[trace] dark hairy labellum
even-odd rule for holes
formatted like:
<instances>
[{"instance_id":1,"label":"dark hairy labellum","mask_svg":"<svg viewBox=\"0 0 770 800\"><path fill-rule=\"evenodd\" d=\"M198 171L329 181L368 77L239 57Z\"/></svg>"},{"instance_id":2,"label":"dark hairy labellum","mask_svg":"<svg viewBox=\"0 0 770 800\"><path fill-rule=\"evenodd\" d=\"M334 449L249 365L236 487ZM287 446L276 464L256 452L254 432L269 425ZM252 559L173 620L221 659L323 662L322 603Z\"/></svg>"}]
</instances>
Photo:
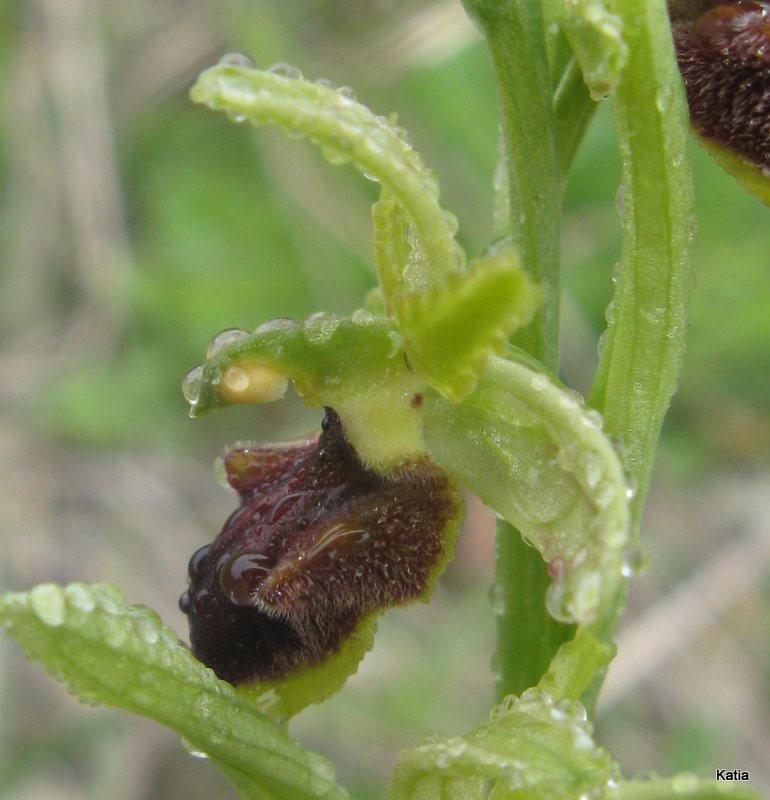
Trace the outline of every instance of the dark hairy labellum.
<instances>
[{"instance_id":1,"label":"dark hairy labellum","mask_svg":"<svg viewBox=\"0 0 770 800\"><path fill-rule=\"evenodd\" d=\"M736 153L759 167L770 168L770 2L746 1L715 4L692 19L686 14L681 4L672 3L673 31L679 65L685 84L692 123L700 135Z\"/></svg>"},{"instance_id":2,"label":"dark hairy labellum","mask_svg":"<svg viewBox=\"0 0 770 800\"><path fill-rule=\"evenodd\" d=\"M283 678L302 666L317 665L336 652L363 619L384 608L423 597L448 555L445 528L457 519L460 511L456 493L444 474L426 458L402 466L387 475L376 473L363 464L345 438L342 424L336 412L328 408L319 438L289 445L240 447L230 450L224 458L228 480L242 501L212 544L198 550L189 561L189 590L180 599L180 608L189 616L191 645L194 655L231 684Z\"/></svg>"}]
</instances>

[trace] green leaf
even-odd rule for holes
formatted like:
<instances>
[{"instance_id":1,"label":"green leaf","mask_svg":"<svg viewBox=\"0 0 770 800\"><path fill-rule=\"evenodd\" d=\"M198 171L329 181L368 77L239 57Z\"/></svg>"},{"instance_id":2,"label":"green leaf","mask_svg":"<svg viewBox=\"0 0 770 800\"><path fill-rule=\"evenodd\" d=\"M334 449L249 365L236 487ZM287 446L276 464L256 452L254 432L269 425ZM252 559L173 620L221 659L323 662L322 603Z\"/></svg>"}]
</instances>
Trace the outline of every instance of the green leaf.
<instances>
[{"instance_id":1,"label":"green leaf","mask_svg":"<svg viewBox=\"0 0 770 800\"><path fill-rule=\"evenodd\" d=\"M520 357L518 361L491 358L475 392L456 405L432 393L425 398L425 442L435 461L513 525L540 551L555 579L548 592L548 609L559 621L592 624L595 635L603 640L615 617L618 595L622 591L624 562L629 556L629 517L627 489L620 460L602 429L601 416L585 407L578 394L562 388L531 363Z\"/></svg>"},{"instance_id":2,"label":"green leaf","mask_svg":"<svg viewBox=\"0 0 770 800\"><path fill-rule=\"evenodd\" d=\"M592 729L581 704L568 700L556 704L542 690L530 689L520 697L510 696L491 712L489 719L465 736L431 740L403 753L394 773L390 800L448 800L461 797L465 800L512 799L572 800L599 787L616 784L619 778L619 769L609 754L592 741Z\"/></svg>"},{"instance_id":3,"label":"green leaf","mask_svg":"<svg viewBox=\"0 0 770 800\"><path fill-rule=\"evenodd\" d=\"M425 287L439 282L444 276L461 268L465 257L455 240L456 220L445 213L439 204L439 189L435 177L426 167L418 153L411 148L395 121L374 115L369 109L353 100L348 93L336 90L325 83L308 81L272 72L223 63L203 72L191 91L191 99L217 110L223 110L236 121L248 121L255 125L276 124L292 136L307 136L332 164L351 163L367 176L382 183L403 209L412 231L416 256L402 267L411 271L403 280L411 287ZM387 295L395 286L386 280L383 285Z\"/></svg>"},{"instance_id":4,"label":"green leaf","mask_svg":"<svg viewBox=\"0 0 770 800\"><path fill-rule=\"evenodd\" d=\"M45 583L26 593L6 593L0 597L0 621L33 659L39 660L52 676L67 683L70 690L86 702L108 704L154 719L179 733L191 751L205 753L216 763L243 797L264 800L284 800L289 797L299 800L347 798L345 790L335 782L332 765L319 755L304 750L288 736L285 730L236 694L232 686L218 679L212 671L203 666L149 608L127 605L118 590L107 584L73 584L63 587Z\"/></svg>"},{"instance_id":5,"label":"green leaf","mask_svg":"<svg viewBox=\"0 0 770 800\"><path fill-rule=\"evenodd\" d=\"M520 267L516 254L510 248L475 260L468 272L449 276L443 285L418 294L402 296L396 310L410 366L430 384L451 401L458 401L474 387L490 355L501 353L511 333L531 322L543 295Z\"/></svg>"}]
</instances>

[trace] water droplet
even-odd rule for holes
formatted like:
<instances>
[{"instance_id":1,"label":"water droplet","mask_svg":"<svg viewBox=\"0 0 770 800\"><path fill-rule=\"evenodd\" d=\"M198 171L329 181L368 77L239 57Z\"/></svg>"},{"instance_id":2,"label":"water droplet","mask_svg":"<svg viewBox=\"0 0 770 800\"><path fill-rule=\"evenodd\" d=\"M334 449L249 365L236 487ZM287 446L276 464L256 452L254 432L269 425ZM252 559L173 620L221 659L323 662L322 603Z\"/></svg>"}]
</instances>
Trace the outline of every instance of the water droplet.
<instances>
[{"instance_id":1,"label":"water droplet","mask_svg":"<svg viewBox=\"0 0 770 800\"><path fill-rule=\"evenodd\" d=\"M188 565L188 575L191 582L197 581L201 576L202 570L209 555L210 549L210 543L197 549L190 558Z\"/></svg>"},{"instance_id":2,"label":"water droplet","mask_svg":"<svg viewBox=\"0 0 770 800\"><path fill-rule=\"evenodd\" d=\"M584 706L578 701L570 699L565 699L558 702L556 706L557 710L566 718L578 721L587 721L587 712Z\"/></svg>"},{"instance_id":3,"label":"water droplet","mask_svg":"<svg viewBox=\"0 0 770 800\"><path fill-rule=\"evenodd\" d=\"M317 312L309 317L305 322L304 327L304 333L307 339L316 344L322 344L328 341L332 336L339 325L339 319L334 315L324 312Z\"/></svg>"},{"instance_id":4,"label":"water droplet","mask_svg":"<svg viewBox=\"0 0 770 800\"><path fill-rule=\"evenodd\" d=\"M683 772L671 779L671 786L675 793L680 794L687 794L697 791L699 784L699 779L693 772Z\"/></svg>"},{"instance_id":5,"label":"water droplet","mask_svg":"<svg viewBox=\"0 0 770 800\"><path fill-rule=\"evenodd\" d=\"M262 324L256 329L255 333L261 333L279 331L284 331L295 330L299 328L299 324L292 319L284 317L280 317L269 320Z\"/></svg>"},{"instance_id":6,"label":"water droplet","mask_svg":"<svg viewBox=\"0 0 770 800\"><path fill-rule=\"evenodd\" d=\"M275 565L273 561L265 554L250 552L240 552L229 557L222 566L219 576L220 587L229 600L235 605L248 607L254 605L255 593L260 584L268 577Z\"/></svg>"},{"instance_id":7,"label":"water droplet","mask_svg":"<svg viewBox=\"0 0 770 800\"><path fill-rule=\"evenodd\" d=\"M95 606L95 602L88 588L83 583L74 583L65 587L64 591L67 604L71 607L80 611L88 613L94 610Z\"/></svg>"},{"instance_id":8,"label":"water droplet","mask_svg":"<svg viewBox=\"0 0 770 800\"><path fill-rule=\"evenodd\" d=\"M556 581L549 586L546 595L546 607L550 615L558 621L568 623L574 622L568 606L566 589L563 581Z\"/></svg>"},{"instance_id":9,"label":"water droplet","mask_svg":"<svg viewBox=\"0 0 770 800\"><path fill-rule=\"evenodd\" d=\"M132 620L135 630L144 643L150 645L155 645L159 640L159 634L160 622L149 609L142 607L134 607L129 610L129 615Z\"/></svg>"},{"instance_id":10,"label":"water droplet","mask_svg":"<svg viewBox=\"0 0 770 800\"><path fill-rule=\"evenodd\" d=\"M225 65L249 68L253 68L255 64L254 60L246 54L241 52L230 52L221 57L218 63L221 65Z\"/></svg>"},{"instance_id":11,"label":"water droplet","mask_svg":"<svg viewBox=\"0 0 770 800\"><path fill-rule=\"evenodd\" d=\"M356 93L351 87L343 85L337 88L337 93L342 101L347 103L351 103L356 101Z\"/></svg>"},{"instance_id":12,"label":"water droplet","mask_svg":"<svg viewBox=\"0 0 770 800\"><path fill-rule=\"evenodd\" d=\"M324 88L337 91L336 85L330 80L325 78L319 78L315 80L315 84Z\"/></svg>"},{"instance_id":13,"label":"water droplet","mask_svg":"<svg viewBox=\"0 0 770 800\"><path fill-rule=\"evenodd\" d=\"M626 547L623 552L621 570L624 577L632 577L639 574L646 568L648 560L645 550L640 545L632 544Z\"/></svg>"},{"instance_id":14,"label":"water droplet","mask_svg":"<svg viewBox=\"0 0 770 800\"><path fill-rule=\"evenodd\" d=\"M65 595L61 587L54 584L43 584L34 588L29 594L29 604L30 608L40 621L51 627L57 627L63 624L65 619L66 607Z\"/></svg>"},{"instance_id":15,"label":"water droplet","mask_svg":"<svg viewBox=\"0 0 770 800\"><path fill-rule=\"evenodd\" d=\"M222 331L212 338L207 348L206 356L207 360L211 359L224 349L250 335L249 332L238 328L231 328Z\"/></svg>"},{"instance_id":16,"label":"water droplet","mask_svg":"<svg viewBox=\"0 0 770 800\"><path fill-rule=\"evenodd\" d=\"M354 311L351 317L351 321L356 324L367 324L373 322L375 318L373 314L369 311L365 309L358 309Z\"/></svg>"},{"instance_id":17,"label":"water droplet","mask_svg":"<svg viewBox=\"0 0 770 800\"><path fill-rule=\"evenodd\" d=\"M180 737L180 741L185 750L193 757L203 759L207 759L208 755L203 751L195 747L189 740L184 737Z\"/></svg>"},{"instance_id":18,"label":"water droplet","mask_svg":"<svg viewBox=\"0 0 770 800\"><path fill-rule=\"evenodd\" d=\"M444 222L449 231L451 236L455 236L459 229L459 221L456 215L448 211L444 211L442 217L443 215Z\"/></svg>"},{"instance_id":19,"label":"water droplet","mask_svg":"<svg viewBox=\"0 0 770 800\"><path fill-rule=\"evenodd\" d=\"M603 430L603 418L601 413L595 409L589 408L584 411L585 418L599 430Z\"/></svg>"},{"instance_id":20,"label":"water droplet","mask_svg":"<svg viewBox=\"0 0 770 800\"><path fill-rule=\"evenodd\" d=\"M537 687L533 687L524 691L520 697L520 704L548 705L552 705L553 702L551 696L545 691Z\"/></svg>"},{"instance_id":21,"label":"water droplet","mask_svg":"<svg viewBox=\"0 0 770 800\"><path fill-rule=\"evenodd\" d=\"M300 70L296 67L285 62L276 62L268 68L268 71L279 76L296 80L302 80L303 76Z\"/></svg>"},{"instance_id":22,"label":"water droplet","mask_svg":"<svg viewBox=\"0 0 770 800\"><path fill-rule=\"evenodd\" d=\"M203 366L199 365L188 372L183 381L182 386L182 393L192 409L196 407L199 401L202 384L203 370Z\"/></svg>"}]
</instances>

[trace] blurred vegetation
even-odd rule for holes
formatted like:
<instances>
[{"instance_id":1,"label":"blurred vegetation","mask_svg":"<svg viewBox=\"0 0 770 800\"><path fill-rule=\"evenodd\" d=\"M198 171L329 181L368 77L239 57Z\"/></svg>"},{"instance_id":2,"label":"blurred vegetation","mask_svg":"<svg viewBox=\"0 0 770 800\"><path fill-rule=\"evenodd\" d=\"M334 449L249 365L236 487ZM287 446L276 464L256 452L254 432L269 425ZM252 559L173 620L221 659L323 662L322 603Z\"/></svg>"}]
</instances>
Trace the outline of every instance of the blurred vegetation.
<instances>
[{"instance_id":1,"label":"blurred vegetation","mask_svg":"<svg viewBox=\"0 0 770 800\"><path fill-rule=\"evenodd\" d=\"M0 431L3 484L0 494L0 580L11 589L44 580L110 579L172 618L188 555L220 524L230 503L210 478L209 464L224 443L243 438L278 439L312 430L318 419L294 398L266 408L233 410L191 423L179 387L185 371L201 361L208 339L225 327L253 328L276 315L302 318L319 309L348 314L373 284L369 209L377 188L323 162L308 144L237 126L190 103L185 93L197 73L230 50L246 51L262 66L288 60L308 75L349 85L378 113L396 112L441 181L444 205L460 217L463 246L476 255L492 237L491 176L495 165L497 117L490 67L483 46L456 2L300 0L290 3L184 0L120 2L113 0L7 0L0 8L0 204ZM715 555L724 534L740 534L751 525L719 514L688 514L707 497L734 497L731 487L753 487L765 503L770 449L770 384L767 373L770 332L770 220L768 209L745 194L694 145L698 211L697 274L686 363L664 435L657 482L648 516L652 570L632 595L630 620ZM375 797L399 749L425 734L459 732L477 722L491 700L492 624L485 597L490 545L487 531L471 531L435 605L387 616L375 651L348 688L324 707L311 709L297 721L296 732L335 759L356 798ZM212 771L183 755L171 736L109 714L82 717L2 642L0 677L20 688L2 697L0 798L96 797L137 798L192 798L225 792ZM741 701L761 722L736 714L724 719L701 703L721 684L710 682L677 706L673 679L687 680L693 665L646 676L646 687L617 700L600 720L612 750L630 768L651 763L662 772L746 767L770 791L770 773L751 752L768 752L769 626L768 553L734 608L685 649L697 660L727 651L724 681L741 679L755 693ZM564 379L581 390L588 387L621 240L614 202L620 167L609 105L597 114L566 187L564 228Z\"/></svg>"}]
</instances>

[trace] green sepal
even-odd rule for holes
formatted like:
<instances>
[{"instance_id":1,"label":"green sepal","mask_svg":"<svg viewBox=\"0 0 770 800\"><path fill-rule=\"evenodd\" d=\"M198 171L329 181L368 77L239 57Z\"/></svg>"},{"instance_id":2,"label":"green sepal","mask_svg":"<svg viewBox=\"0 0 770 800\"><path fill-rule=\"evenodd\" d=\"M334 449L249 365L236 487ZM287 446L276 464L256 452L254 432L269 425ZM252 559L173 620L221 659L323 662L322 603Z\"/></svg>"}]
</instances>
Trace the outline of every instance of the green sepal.
<instances>
[{"instance_id":1,"label":"green sepal","mask_svg":"<svg viewBox=\"0 0 770 800\"><path fill-rule=\"evenodd\" d=\"M220 64L201 73L191 92L192 100L216 110L222 110L236 121L247 121L255 125L273 124L281 127L292 136L306 136L331 163L338 165L350 163L369 178L379 181L404 211L419 253L409 266L415 271L408 280L423 285L432 285L463 266L464 254L455 240L456 220L440 207L438 182L417 152L409 145L403 132L392 118L377 116L365 106L355 101L347 94L324 83L294 78L268 70L262 70L228 64ZM391 287L387 281L382 285L387 294Z\"/></svg>"},{"instance_id":2,"label":"green sepal","mask_svg":"<svg viewBox=\"0 0 770 800\"><path fill-rule=\"evenodd\" d=\"M70 690L85 702L107 704L149 717L175 730L192 751L205 753L214 761L244 798L327 800L347 798L345 790L335 782L333 766L325 759L300 747L284 730L193 657L171 629L163 625L154 611L141 606L127 606L120 592L111 585L74 583L64 587L46 583L24 593L6 593L0 597L0 621L33 659L40 661L52 676L67 683Z\"/></svg>"},{"instance_id":3,"label":"green sepal","mask_svg":"<svg viewBox=\"0 0 770 800\"><path fill-rule=\"evenodd\" d=\"M186 382L185 393L191 405L191 415L196 416L235 402L262 402L245 391L242 398L225 390L230 368L258 369L263 366L273 373L291 380L305 403L310 406L328 405L334 408L345 422L346 435L364 461L374 469L385 468L423 453L420 414L413 401L424 384L407 366L400 335L394 322L360 309L347 320L328 314L316 314L301 324L282 319L266 324L253 333L243 332L218 348L215 339L205 364L191 372Z\"/></svg>"},{"instance_id":4,"label":"green sepal","mask_svg":"<svg viewBox=\"0 0 770 800\"><path fill-rule=\"evenodd\" d=\"M623 565L630 558L628 490L618 455L601 429L601 416L586 407L578 394L562 388L525 356L510 351L514 360L491 357L475 391L461 402L453 405L434 392L426 394L424 432L427 449L436 462L519 530L525 538L541 552L555 578L548 592L549 612L559 621L593 625L594 634L603 640L613 624L618 595L624 586Z\"/></svg>"},{"instance_id":5,"label":"green sepal","mask_svg":"<svg viewBox=\"0 0 770 800\"><path fill-rule=\"evenodd\" d=\"M428 383L452 402L458 401L474 388L489 356L502 352L510 335L530 322L542 300L542 291L526 276L513 249L505 250L474 260L467 272L450 275L441 286L400 297L395 309L410 367Z\"/></svg>"}]
</instances>

